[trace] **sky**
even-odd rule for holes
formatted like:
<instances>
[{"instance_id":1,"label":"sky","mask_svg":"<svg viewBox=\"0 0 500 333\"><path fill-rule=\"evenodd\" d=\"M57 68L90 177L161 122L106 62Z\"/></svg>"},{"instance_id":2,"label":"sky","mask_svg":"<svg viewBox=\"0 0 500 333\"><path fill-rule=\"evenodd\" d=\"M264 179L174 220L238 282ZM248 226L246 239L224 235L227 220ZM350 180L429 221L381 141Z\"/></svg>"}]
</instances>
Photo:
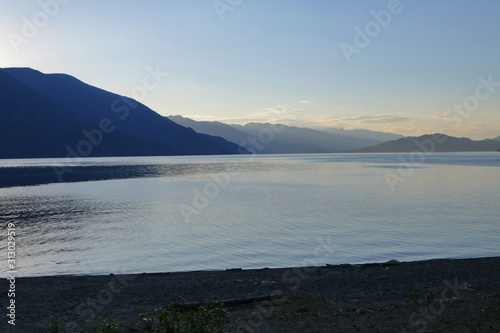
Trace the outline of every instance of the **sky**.
<instances>
[{"instance_id":1,"label":"sky","mask_svg":"<svg viewBox=\"0 0 500 333\"><path fill-rule=\"evenodd\" d=\"M46 73L68 73L89 84L117 93L134 97L162 115L180 115L198 120L215 120L228 123L275 122L316 128L337 127L348 129L360 128L414 136L436 132L479 139L500 136L500 0L398 0L348 1L330 0L167 0L163 1L99 0L0 0L0 67L30 67Z\"/></svg>"}]
</instances>

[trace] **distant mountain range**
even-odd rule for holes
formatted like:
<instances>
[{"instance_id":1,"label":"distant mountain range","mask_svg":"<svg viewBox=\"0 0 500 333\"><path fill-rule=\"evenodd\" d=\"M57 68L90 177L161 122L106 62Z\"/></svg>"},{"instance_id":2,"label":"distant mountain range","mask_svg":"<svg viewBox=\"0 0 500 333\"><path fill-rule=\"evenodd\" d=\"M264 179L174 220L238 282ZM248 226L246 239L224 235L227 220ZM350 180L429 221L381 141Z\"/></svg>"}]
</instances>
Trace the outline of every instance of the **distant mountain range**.
<instances>
[{"instance_id":1,"label":"distant mountain range","mask_svg":"<svg viewBox=\"0 0 500 333\"><path fill-rule=\"evenodd\" d=\"M222 138L197 133L193 129L184 127L160 115L137 101L86 84L73 77L63 74L45 74L29 68L0 68L0 158L65 157L111 156L186 155L211 154L235 154L246 150Z\"/></svg>"},{"instance_id":2,"label":"distant mountain range","mask_svg":"<svg viewBox=\"0 0 500 333\"><path fill-rule=\"evenodd\" d=\"M403 137L402 135L390 133L360 129L348 130L340 128L323 128L322 131L339 135L344 136L367 140L367 145L365 146L373 145L381 143L392 140L395 140Z\"/></svg>"},{"instance_id":3,"label":"distant mountain range","mask_svg":"<svg viewBox=\"0 0 500 333\"><path fill-rule=\"evenodd\" d=\"M478 151L496 151L500 150L500 140L494 139L496 140L489 139L478 141L474 141L468 138L458 138L441 134L434 134L432 135L425 135L418 137L406 137L390 141L374 146L355 150L355 152L379 152L383 153L394 152L408 152L421 151L426 152L430 151L435 152L455 152Z\"/></svg>"},{"instance_id":4,"label":"distant mountain range","mask_svg":"<svg viewBox=\"0 0 500 333\"><path fill-rule=\"evenodd\" d=\"M164 117L137 101L92 86L66 74L45 74L29 68L0 68L0 158L92 157L112 156L188 155L253 153L264 154L358 152L411 152L419 149L418 142L429 142L437 138L429 135L418 137L405 137L395 134L363 130L349 130L333 128L316 129L264 123L251 123L244 125L230 125L219 122L197 121L179 116ZM500 137L479 141L440 135L442 143L436 144L435 151L494 151L500 149Z\"/></svg>"},{"instance_id":5,"label":"distant mountain range","mask_svg":"<svg viewBox=\"0 0 500 333\"><path fill-rule=\"evenodd\" d=\"M249 149L262 154L299 153L322 153L343 152L378 144L390 140L401 138L401 135L363 130L349 130L330 128L318 130L308 128L288 126L280 124L254 123L243 125L230 125L219 122L197 121L180 116L168 116L173 121L184 126L193 128L196 132L212 135L218 135L229 141L243 145Z\"/></svg>"},{"instance_id":6,"label":"distant mountain range","mask_svg":"<svg viewBox=\"0 0 500 333\"><path fill-rule=\"evenodd\" d=\"M325 128L318 130L307 128L287 126L280 124L250 123L245 125L229 125L221 122L197 121L180 116L169 116L170 119L184 126L193 128L197 132L213 135L219 135L229 141L240 144L247 148L252 152L264 154L297 153L323 153L346 152L411 152L421 150L418 143L431 144L428 140L435 140L435 152L496 151L500 149L500 136L496 138L476 141L466 138L458 138L441 134L425 135L418 137L405 137L396 134L372 131L360 129L354 130L349 130L334 128ZM271 130L278 127L279 131ZM268 136L272 134L272 141ZM258 139L260 135L264 140Z\"/></svg>"}]
</instances>

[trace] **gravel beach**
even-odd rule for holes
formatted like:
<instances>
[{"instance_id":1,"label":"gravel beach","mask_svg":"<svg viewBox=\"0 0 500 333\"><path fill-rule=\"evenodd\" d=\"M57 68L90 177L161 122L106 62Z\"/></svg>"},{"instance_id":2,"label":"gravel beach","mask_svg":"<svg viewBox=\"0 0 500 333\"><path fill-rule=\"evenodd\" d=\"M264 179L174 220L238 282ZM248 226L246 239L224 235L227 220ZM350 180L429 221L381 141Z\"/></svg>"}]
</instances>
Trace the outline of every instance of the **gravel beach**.
<instances>
[{"instance_id":1,"label":"gravel beach","mask_svg":"<svg viewBox=\"0 0 500 333\"><path fill-rule=\"evenodd\" d=\"M142 328L138 323L139 314L153 315L155 310L167 304L190 304L209 300L226 301L229 314L228 332L500 332L500 257L486 258L400 262L393 261L377 264L353 265L348 264L317 267L244 270L209 271L127 275L85 276L57 276L22 278L16 280L16 326L8 325L9 318L4 315L0 327L0 332L49 332L51 316L57 316L62 332L78 332L101 320L106 315L121 323L124 332L141 332ZM8 282L4 278L0 284L2 289L2 307L6 313Z\"/></svg>"}]
</instances>

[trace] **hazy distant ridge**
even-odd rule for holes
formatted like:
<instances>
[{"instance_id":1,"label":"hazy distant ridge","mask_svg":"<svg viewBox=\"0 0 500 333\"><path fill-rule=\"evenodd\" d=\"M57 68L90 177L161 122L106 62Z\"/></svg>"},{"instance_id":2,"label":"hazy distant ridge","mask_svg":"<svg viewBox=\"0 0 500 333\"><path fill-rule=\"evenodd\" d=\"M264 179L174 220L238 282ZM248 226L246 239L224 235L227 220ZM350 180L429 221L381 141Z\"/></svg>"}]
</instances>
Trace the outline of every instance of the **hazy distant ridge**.
<instances>
[{"instance_id":1,"label":"hazy distant ridge","mask_svg":"<svg viewBox=\"0 0 500 333\"><path fill-rule=\"evenodd\" d=\"M396 140L389 141L375 146L355 150L355 152L379 152L383 153L390 152L411 152L418 151L449 152L490 151L496 151L500 149L500 141L488 139L485 140L475 141L468 138L458 138L441 134L434 134L432 135L425 135L417 137L407 137Z\"/></svg>"},{"instance_id":2,"label":"hazy distant ridge","mask_svg":"<svg viewBox=\"0 0 500 333\"><path fill-rule=\"evenodd\" d=\"M364 130L347 130L331 128L319 130L309 128L290 126L279 124L274 125L263 123L249 123L245 125L230 125L219 122L203 121L195 121L191 119L180 116L169 116L170 119L184 126L193 128L196 132L212 135L220 136L229 141L239 144L250 141L249 138L259 138L259 133L268 132L272 128L279 128L279 131L273 131L273 137L264 139L265 142L257 141L253 150L257 153L267 154L292 153L323 153L342 152L377 144L392 139L400 138L400 135Z\"/></svg>"}]
</instances>

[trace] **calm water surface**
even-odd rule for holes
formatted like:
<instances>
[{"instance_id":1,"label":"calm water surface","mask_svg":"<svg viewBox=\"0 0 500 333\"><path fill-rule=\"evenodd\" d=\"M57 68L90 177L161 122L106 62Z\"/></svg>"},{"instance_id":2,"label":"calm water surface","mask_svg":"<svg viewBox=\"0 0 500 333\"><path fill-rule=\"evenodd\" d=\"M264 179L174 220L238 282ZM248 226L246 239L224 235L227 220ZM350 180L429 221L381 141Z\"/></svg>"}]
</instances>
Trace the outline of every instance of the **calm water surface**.
<instances>
[{"instance_id":1,"label":"calm water surface","mask_svg":"<svg viewBox=\"0 0 500 333\"><path fill-rule=\"evenodd\" d=\"M156 272L236 268L287 267L292 266L408 260L494 256L500 256L500 153L448 153L430 155L414 164L408 163L410 154L339 154L243 156L122 158L92 159L68 163L64 159L44 160L0 160L0 168L12 168L52 166L89 166L112 170L112 166L124 166L155 171L145 177L71 183L57 183L34 186L0 188L0 220L4 229L9 221L16 224L18 276ZM0 262L7 272L7 242L5 231L0 237Z\"/></svg>"}]
</instances>

